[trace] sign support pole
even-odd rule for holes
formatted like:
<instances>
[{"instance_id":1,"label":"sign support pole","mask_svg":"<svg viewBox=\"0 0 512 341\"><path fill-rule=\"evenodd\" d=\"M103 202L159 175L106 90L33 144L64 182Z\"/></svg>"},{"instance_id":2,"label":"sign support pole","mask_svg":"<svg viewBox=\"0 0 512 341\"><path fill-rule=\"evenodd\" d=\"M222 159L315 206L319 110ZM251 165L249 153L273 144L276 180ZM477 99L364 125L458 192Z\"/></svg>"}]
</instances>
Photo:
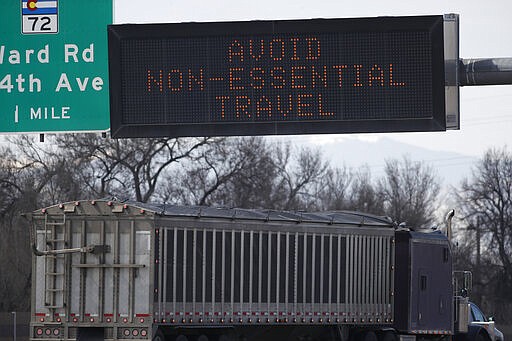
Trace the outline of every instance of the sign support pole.
<instances>
[{"instance_id":1,"label":"sign support pole","mask_svg":"<svg viewBox=\"0 0 512 341\"><path fill-rule=\"evenodd\" d=\"M493 85L508 85L512 84L512 58L485 58L477 59L472 58L468 59L460 59L460 86Z\"/></svg>"}]
</instances>

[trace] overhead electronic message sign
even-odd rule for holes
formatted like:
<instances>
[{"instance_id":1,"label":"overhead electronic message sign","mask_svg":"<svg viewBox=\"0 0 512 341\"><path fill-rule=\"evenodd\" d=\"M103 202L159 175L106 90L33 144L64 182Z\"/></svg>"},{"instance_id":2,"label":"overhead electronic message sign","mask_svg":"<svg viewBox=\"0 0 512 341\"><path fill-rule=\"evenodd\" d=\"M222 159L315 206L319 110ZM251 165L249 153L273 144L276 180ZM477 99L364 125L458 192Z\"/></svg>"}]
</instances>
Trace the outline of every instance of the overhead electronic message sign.
<instances>
[{"instance_id":1,"label":"overhead electronic message sign","mask_svg":"<svg viewBox=\"0 0 512 341\"><path fill-rule=\"evenodd\" d=\"M111 103L111 134L115 137L251 135L366 132L435 131L446 130L443 16L364 18L164 24L110 25L108 29Z\"/></svg>"},{"instance_id":2,"label":"overhead electronic message sign","mask_svg":"<svg viewBox=\"0 0 512 341\"><path fill-rule=\"evenodd\" d=\"M104 131L109 129L108 55L106 26L112 23L113 4L111 0L92 0L84 1L62 0L8 0L0 3L0 133L25 133Z\"/></svg>"}]
</instances>

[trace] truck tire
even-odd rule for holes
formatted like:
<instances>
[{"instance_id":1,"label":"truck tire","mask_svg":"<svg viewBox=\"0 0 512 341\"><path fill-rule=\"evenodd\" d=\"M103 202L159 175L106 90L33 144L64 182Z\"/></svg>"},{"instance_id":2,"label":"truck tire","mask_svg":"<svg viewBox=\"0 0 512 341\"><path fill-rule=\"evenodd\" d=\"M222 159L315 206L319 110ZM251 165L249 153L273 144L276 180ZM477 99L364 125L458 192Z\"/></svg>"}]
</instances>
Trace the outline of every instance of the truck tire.
<instances>
[{"instance_id":1,"label":"truck tire","mask_svg":"<svg viewBox=\"0 0 512 341\"><path fill-rule=\"evenodd\" d=\"M164 341L166 340L164 335L161 330L157 330L157 331L153 337L152 341Z\"/></svg>"},{"instance_id":2,"label":"truck tire","mask_svg":"<svg viewBox=\"0 0 512 341\"><path fill-rule=\"evenodd\" d=\"M368 331L366 331L362 330L357 333L355 337L355 341L379 341L375 332L370 330Z\"/></svg>"},{"instance_id":3,"label":"truck tire","mask_svg":"<svg viewBox=\"0 0 512 341\"><path fill-rule=\"evenodd\" d=\"M196 340L197 341L209 341L209 340L208 336L207 336L203 334L202 334L198 336Z\"/></svg>"},{"instance_id":4,"label":"truck tire","mask_svg":"<svg viewBox=\"0 0 512 341\"><path fill-rule=\"evenodd\" d=\"M490 341L490 337L488 335L485 331L481 331L475 336L475 340L473 341Z\"/></svg>"},{"instance_id":5,"label":"truck tire","mask_svg":"<svg viewBox=\"0 0 512 341\"><path fill-rule=\"evenodd\" d=\"M395 332L391 331L386 331L379 335L379 341L397 341L397 337Z\"/></svg>"}]
</instances>

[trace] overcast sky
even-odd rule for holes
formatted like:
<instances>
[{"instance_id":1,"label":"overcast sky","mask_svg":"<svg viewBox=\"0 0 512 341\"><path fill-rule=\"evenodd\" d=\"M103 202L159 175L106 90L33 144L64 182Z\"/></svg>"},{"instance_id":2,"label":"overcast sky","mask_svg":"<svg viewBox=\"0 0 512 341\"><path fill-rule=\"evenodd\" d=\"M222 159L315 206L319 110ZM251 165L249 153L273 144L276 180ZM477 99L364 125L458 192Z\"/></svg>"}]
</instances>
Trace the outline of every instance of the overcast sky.
<instances>
[{"instance_id":1,"label":"overcast sky","mask_svg":"<svg viewBox=\"0 0 512 341\"><path fill-rule=\"evenodd\" d=\"M478 0L425 0L421 1L409 0L377 1L359 0L355 1L337 0L260 0L256 1L230 0L189 0L185 1L163 0L114 0L114 23L145 23L168 22L289 19L332 18L419 15L433 15L449 13L456 13L460 15L460 58L512 57L512 21L510 17L512 10L512 0L485 1ZM484 151L491 147L512 146L512 85L505 86L491 86L465 87L461 88L461 130L444 132L428 133L375 134L347 135L302 136L297 138L302 141L311 139L319 143L331 143L344 138L357 138L375 140L386 137L431 149L452 151L470 155L481 156Z\"/></svg>"}]
</instances>

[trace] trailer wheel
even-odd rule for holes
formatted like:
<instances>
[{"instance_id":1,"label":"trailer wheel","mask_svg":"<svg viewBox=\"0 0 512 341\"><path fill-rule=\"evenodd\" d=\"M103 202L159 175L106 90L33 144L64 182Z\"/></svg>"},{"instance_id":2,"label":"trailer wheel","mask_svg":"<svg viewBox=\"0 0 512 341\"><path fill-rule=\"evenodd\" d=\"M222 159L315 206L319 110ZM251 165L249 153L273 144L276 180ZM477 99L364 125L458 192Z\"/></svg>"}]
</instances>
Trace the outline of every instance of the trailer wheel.
<instances>
[{"instance_id":1,"label":"trailer wheel","mask_svg":"<svg viewBox=\"0 0 512 341\"><path fill-rule=\"evenodd\" d=\"M153 337L152 341L164 341L166 340L164 335L161 330L157 330L157 331Z\"/></svg>"},{"instance_id":2,"label":"trailer wheel","mask_svg":"<svg viewBox=\"0 0 512 341\"><path fill-rule=\"evenodd\" d=\"M372 331L368 331L365 336L364 341L378 341L378 339L376 333Z\"/></svg>"},{"instance_id":3,"label":"trailer wheel","mask_svg":"<svg viewBox=\"0 0 512 341\"><path fill-rule=\"evenodd\" d=\"M203 334L202 334L198 336L196 340L197 341L209 341L209 340L208 336L207 336Z\"/></svg>"},{"instance_id":4,"label":"trailer wheel","mask_svg":"<svg viewBox=\"0 0 512 341\"><path fill-rule=\"evenodd\" d=\"M378 341L378 339L376 333L373 331L361 331L358 335L357 340L360 341Z\"/></svg>"},{"instance_id":5,"label":"trailer wheel","mask_svg":"<svg viewBox=\"0 0 512 341\"><path fill-rule=\"evenodd\" d=\"M387 332L383 332L379 337L379 341L397 341L397 337L395 333L396 332L390 331L385 331Z\"/></svg>"}]
</instances>

